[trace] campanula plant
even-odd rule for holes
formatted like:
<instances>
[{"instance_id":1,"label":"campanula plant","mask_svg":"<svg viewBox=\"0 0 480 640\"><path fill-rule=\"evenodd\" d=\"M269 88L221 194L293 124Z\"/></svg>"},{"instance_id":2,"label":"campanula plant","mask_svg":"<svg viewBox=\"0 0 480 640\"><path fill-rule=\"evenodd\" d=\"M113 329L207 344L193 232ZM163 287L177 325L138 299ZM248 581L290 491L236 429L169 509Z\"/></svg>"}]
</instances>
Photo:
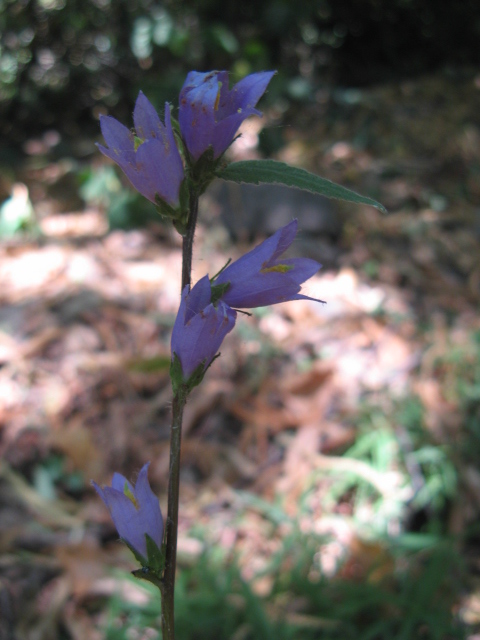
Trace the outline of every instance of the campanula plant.
<instances>
[{"instance_id":1,"label":"campanula plant","mask_svg":"<svg viewBox=\"0 0 480 640\"><path fill-rule=\"evenodd\" d=\"M214 178L254 184L279 183L331 197L383 208L380 204L304 170L271 160L261 160L227 163L224 155L236 136L240 124L250 115L261 115L256 106L274 75L273 71L253 73L229 89L228 71L191 72L188 76L180 92L178 122L172 124L169 104L165 105L165 120L163 124L148 99L140 92L134 110L134 133L110 116L102 117L100 124L107 147L99 145L100 151L119 165L138 191L156 205L159 212L170 217L182 237L181 299L171 338L172 419L168 492L168 510L164 534L163 522L158 502L149 486L147 476L148 463L141 469L135 487L119 474L114 475L111 488L93 485L110 511L120 536L132 550L143 567L133 575L153 582L160 589L162 605L162 640L174 640L174 600L178 523L181 434L184 407L190 391L201 382L207 370L218 355L218 350L226 335L234 328L238 308L250 308L280 303L289 300L316 300L301 293L301 285L318 271L322 265L312 259L282 257L297 234L297 221L293 220L254 249L210 279L207 274L191 287L191 265L199 197Z\"/></svg>"}]
</instances>

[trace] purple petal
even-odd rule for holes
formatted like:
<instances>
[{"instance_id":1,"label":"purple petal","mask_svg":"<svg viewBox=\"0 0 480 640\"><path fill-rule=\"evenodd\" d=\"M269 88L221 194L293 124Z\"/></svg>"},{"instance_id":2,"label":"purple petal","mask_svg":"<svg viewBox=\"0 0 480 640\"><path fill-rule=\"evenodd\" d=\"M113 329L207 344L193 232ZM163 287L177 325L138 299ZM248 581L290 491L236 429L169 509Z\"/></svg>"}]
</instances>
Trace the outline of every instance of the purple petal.
<instances>
[{"instance_id":1,"label":"purple petal","mask_svg":"<svg viewBox=\"0 0 480 640\"><path fill-rule=\"evenodd\" d=\"M286 274L273 272L274 273L260 274L246 281L239 281L232 282L230 287L222 297L222 301L235 308L251 308L275 304L289 300L300 291L300 285L284 276Z\"/></svg>"},{"instance_id":2,"label":"purple petal","mask_svg":"<svg viewBox=\"0 0 480 640\"><path fill-rule=\"evenodd\" d=\"M278 258L281 253L290 245L295 236L297 222L294 220L246 254L230 265L219 275L214 284L219 284L227 282L231 282L231 286L238 281L246 281L257 275L262 268L271 264L274 256Z\"/></svg>"},{"instance_id":3,"label":"purple petal","mask_svg":"<svg viewBox=\"0 0 480 640\"><path fill-rule=\"evenodd\" d=\"M224 71L215 71L208 73L189 72L180 94L180 104L179 119L181 132L189 152L197 160L211 145L215 160L222 155L231 143L242 121L250 115L262 115L254 108L275 72L264 72L252 74L241 81L231 90L228 89L228 73Z\"/></svg>"},{"instance_id":4,"label":"purple petal","mask_svg":"<svg viewBox=\"0 0 480 640\"><path fill-rule=\"evenodd\" d=\"M115 472L112 479L112 488L119 491L123 493L124 492L125 484L126 483L133 496L134 494L134 489L132 485L122 474Z\"/></svg>"},{"instance_id":5,"label":"purple petal","mask_svg":"<svg viewBox=\"0 0 480 640\"><path fill-rule=\"evenodd\" d=\"M233 308L251 308L270 305L294 299L305 299L299 297L300 285L307 280L319 270L321 266L317 261L306 258L299 258L281 259L281 256L294 240L297 230L297 220L293 221L280 229L272 236L224 270L216 280L214 284L230 283L230 286L222 296L222 301ZM274 271L275 267L283 265L290 268L285 271Z\"/></svg>"},{"instance_id":6,"label":"purple petal","mask_svg":"<svg viewBox=\"0 0 480 640\"><path fill-rule=\"evenodd\" d=\"M236 318L236 312L220 301L216 307L211 304L191 318L189 322L182 327L176 323L172 335L172 355L176 354L180 361L184 378L188 379L198 366L203 362L205 367L209 365L216 354L224 338L233 328Z\"/></svg>"},{"instance_id":7,"label":"purple petal","mask_svg":"<svg viewBox=\"0 0 480 640\"><path fill-rule=\"evenodd\" d=\"M183 98L187 98L187 102L191 104L200 103L212 111L215 107L219 91L220 91L220 100L228 91L228 73L225 71L213 71L208 73L191 72L188 74L185 82L180 92L180 109L184 108L186 104Z\"/></svg>"},{"instance_id":8,"label":"purple petal","mask_svg":"<svg viewBox=\"0 0 480 640\"><path fill-rule=\"evenodd\" d=\"M290 223L278 230L274 236L278 238L277 246L274 252L270 258L269 262L273 263L275 261L288 249L293 242L297 233L298 228L298 224L297 219L293 219Z\"/></svg>"},{"instance_id":9,"label":"purple petal","mask_svg":"<svg viewBox=\"0 0 480 640\"><path fill-rule=\"evenodd\" d=\"M241 113L236 113L220 121L216 124L212 144L214 151L214 158L216 159L222 155L232 142L242 122L248 117L255 114L255 110L246 110ZM256 115L261 115L259 111Z\"/></svg>"},{"instance_id":10,"label":"purple petal","mask_svg":"<svg viewBox=\"0 0 480 640\"><path fill-rule=\"evenodd\" d=\"M284 274L291 280L299 284L301 284L313 276L321 269L322 265L313 259L305 258L294 258L290 259L281 260L281 264L294 268Z\"/></svg>"},{"instance_id":11,"label":"purple petal","mask_svg":"<svg viewBox=\"0 0 480 640\"><path fill-rule=\"evenodd\" d=\"M148 173L149 172L143 171L143 164L139 170L136 165L124 164L117 159L116 161L136 190L152 202L155 203L155 190Z\"/></svg>"},{"instance_id":12,"label":"purple petal","mask_svg":"<svg viewBox=\"0 0 480 640\"><path fill-rule=\"evenodd\" d=\"M102 134L108 146L108 149L99 145L99 149L117 162L128 163L134 164L135 159L134 138L132 132L114 118L110 116L100 116L100 125Z\"/></svg>"},{"instance_id":13,"label":"purple petal","mask_svg":"<svg viewBox=\"0 0 480 640\"><path fill-rule=\"evenodd\" d=\"M231 96L232 106L235 111L240 108L244 110L254 109L259 100L265 92L269 83L276 72L270 71L268 72L260 72L248 75L237 83L230 92Z\"/></svg>"},{"instance_id":14,"label":"purple petal","mask_svg":"<svg viewBox=\"0 0 480 640\"><path fill-rule=\"evenodd\" d=\"M193 158L197 160L208 148L213 142L215 125L214 108L219 89L219 80L220 72L204 73L190 72L180 93L179 112L179 119L180 129L186 145Z\"/></svg>"},{"instance_id":15,"label":"purple petal","mask_svg":"<svg viewBox=\"0 0 480 640\"><path fill-rule=\"evenodd\" d=\"M211 285L207 274L197 282L186 298L186 310L184 320L184 324L188 323L192 317L207 307L211 300Z\"/></svg>"},{"instance_id":16,"label":"purple petal","mask_svg":"<svg viewBox=\"0 0 480 640\"><path fill-rule=\"evenodd\" d=\"M139 176L142 176L146 189L141 192L153 202L155 202L155 195L157 194L170 205L174 206L178 205L180 185L183 179L183 167L180 175L175 162L171 162L168 151L160 140L156 139L150 139L140 145L136 153L137 171Z\"/></svg>"},{"instance_id":17,"label":"purple petal","mask_svg":"<svg viewBox=\"0 0 480 640\"><path fill-rule=\"evenodd\" d=\"M109 510L120 537L126 541L147 560L147 549L145 536L146 532L160 549L163 535L163 521L159 504L148 483L148 470L149 462L140 471L135 488L122 474L114 473L111 487L102 488L92 481L93 486ZM124 494L125 482L135 500L135 505L130 497Z\"/></svg>"},{"instance_id":18,"label":"purple petal","mask_svg":"<svg viewBox=\"0 0 480 640\"><path fill-rule=\"evenodd\" d=\"M301 294L298 294L289 299L291 300L308 300L321 303L326 304L326 301Z\"/></svg>"},{"instance_id":19,"label":"purple petal","mask_svg":"<svg viewBox=\"0 0 480 640\"><path fill-rule=\"evenodd\" d=\"M186 285L183 290L181 296L181 300L177 314L172 331L171 340L171 344L172 360L173 358L173 353L179 354L181 347L183 331L185 325L186 301L189 291L189 285Z\"/></svg>"},{"instance_id":20,"label":"purple petal","mask_svg":"<svg viewBox=\"0 0 480 640\"><path fill-rule=\"evenodd\" d=\"M156 544L159 549L161 548L163 533L163 520L158 500L151 488L148 481L148 468L150 463L146 463L139 473L135 487L134 493L138 506L138 516L142 523L143 534L148 534Z\"/></svg>"},{"instance_id":21,"label":"purple petal","mask_svg":"<svg viewBox=\"0 0 480 640\"><path fill-rule=\"evenodd\" d=\"M312 275L318 271L319 264L312 260L309 270L305 265L304 274L309 273L307 279L300 275L288 277L289 274L274 272L263 274L259 274L247 282L243 283L233 283L227 291L222 297L222 301L235 308L253 308L261 306L266 306L292 300L307 299L315 300L312 298L299 294L301 284Z\"/></svg>"},{"instance_id":22,"label":"purple petal","mask_svg":"<svg viewBox=\"0 0 480 640\"><path fill-rule=\"evenodd\" d=\"M120 537L124 539L137 551L145 558L147 558L147 552L144 523L139 516L139 513L130 499L124 494L110 487L105 487L103 491L106 497L108 507L117 530Z\"/></svg>"},{"instance_id":23,"label":"purple petal","mask_svg":"<svg viewBox=\"0 0 480 640\"><path fill-rule=\"evenodd\" d=\"M175 167L176 171L181 172L183 178L183 165L180 153L178 149L177 144L173 130L171 122L171 114L170 107L168 101L165 104L165 125L166 137L165 144L167 151L167 153L171 155L171 162L175 163Z\"/></svg>"},{"instance_id":24,"label":"purple petal","mask_svg":"<svg viewBox=\"0 0 480 640\"><path fill-rule=\"evenodd\" d=\"M147 557L146 541L142 529L141 523L138 518L138 513L133 503L123 492L110 487L100 488L96 483L92 481L93 486L109 510L119 536L124 539L138 552L145 558Z\"/></svg>"},{"instance_id":25,"label":"purple petal","mask_svg":"<svg viewBox=\"0 0 480 640\"><path fill-rule=\"evenodd\" d=\"M160 119L154 107L142 92L140 90L135 106L133 116L135 129L138 137L144 140L154 139L158 139L164 143L165 139L165 128Z\"/></svg>"}]
</instances>

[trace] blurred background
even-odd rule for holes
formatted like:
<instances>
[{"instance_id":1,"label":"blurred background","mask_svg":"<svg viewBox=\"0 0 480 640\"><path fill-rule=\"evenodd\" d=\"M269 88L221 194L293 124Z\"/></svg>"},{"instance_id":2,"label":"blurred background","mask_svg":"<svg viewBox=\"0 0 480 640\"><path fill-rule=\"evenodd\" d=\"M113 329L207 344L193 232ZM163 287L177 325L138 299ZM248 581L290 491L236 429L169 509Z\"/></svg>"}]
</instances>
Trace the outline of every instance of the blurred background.
<instances>
[{"instance_id":1,"label":"blurred background","mask_svg":"<svg viewBox=\"0 0 480 640\"><path fill-rule=\"evenodd\" d=\"M328 303L290 302L243 315L222 346L222 355L189 400L185 418L182 465L177 618L179 640L443 640L480 638L480 53L480 8L474 0L438 2L431 0L269 0L226 3L219 0L1 0L0 11L0 640L129 640L159 638L158 594L129 575L135 563L118 538L105 508L90 487L90 479L106 484L115 470L132 479L148 459L150 480L166 511L170 412L169 339L179 300L180 238L128 184L123 175L96 150L100 114L111 114L131 127L133 106L140 88L161 112L166 99L174 105L188 70L230 69L232 82L255 70L279 70L260 105L265 117L247 120L229 158L275 158L312 171L383 202L389 213L282 189L214 183L202 201L193 279L215 272L297 215L301 230L292 252L319 260L324 267L304 290Z\"/></svg>"}]
</instances>

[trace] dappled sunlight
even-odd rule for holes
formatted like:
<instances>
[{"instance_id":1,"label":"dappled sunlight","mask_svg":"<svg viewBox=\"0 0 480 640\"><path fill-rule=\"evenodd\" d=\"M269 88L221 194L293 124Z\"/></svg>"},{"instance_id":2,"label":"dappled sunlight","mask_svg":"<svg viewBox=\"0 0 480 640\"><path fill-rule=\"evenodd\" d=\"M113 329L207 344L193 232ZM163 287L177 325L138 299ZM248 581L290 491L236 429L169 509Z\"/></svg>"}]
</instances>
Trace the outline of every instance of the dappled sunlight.
<instances>
[{"instance_id":1,"label":"dappled sunlight","mask_svg":"<svg viewBox=\"0 0 480 640\"><path fill-rule=\"evenodd\" d=\"M299 215L299 233L291 253L321 261L325 266L302 286L302 292L327 304L306 300L277 304L238 314L236 331L227 336L202 385L189 396L184 419L179 536L179 608L190 606L198 589L233 615L241 615L257 602L265 606L269 621L295 624L302 632L340 637L343 603L361 607L351 619L363 624L362 598L371 597L371 624L408 624L412 594L433 593L425 608L440 624L456 624L457 613L466 624L478 625L478 596L463 577L454 547L467 549L466 562L476 566L478 550L470 532L478 522L480 488L478 435L479 359L479 268L474 210L476 185L468 168L464 193L447 167L478 160L476 124L462 128L440 166L398 143L388 148L392 124L373 116L398 93L391 87L357 91L358 120L331 116L329 129L312 104L305 108L276 158L305 166L366 193L380 194L393 209L387 216L371 208L282 193L277 190L210 192L201 216L194 255L194 280L217 273L230 255L234 260ZM0 248L0 486L0 547L14 571L25 571L35 588L25 628L35 629L37 611L54 613L44 622L53 634L65 627L72 638L103 640L108 624L113 638L129 615L145 616L145 637L153 637L157 615L150 590L127 579L133 564L88 481L110 482L114 469L133 479L148 459L152 486L165 510L171 426L170 339L180 293L181 239L147 202L146 213L112 167L96 162L80 169L71 161L35 162L60 144L54 135L33 138L25 148L30 158L10 197L21 205L31 199L41 236L33 227L6 240ZM229 153L236 160L259 157L265 121L276 127L283 109L273 105L263 121L248 121ZM250 638L247 621L229 636ZM428 150L432 139L422 130L417 143ZM409 109L402 111L401 126L408 131ZM329 108L352 104L337 96ZM100 53L108 54L108 43L97 42ZM358 142L358 128L372 144ZM143 228L128 229L141 216ZM45 53L43 60L45 75L51 65ZM416 88L400 89L405 97Z\"/></svg>"}]
</instances>

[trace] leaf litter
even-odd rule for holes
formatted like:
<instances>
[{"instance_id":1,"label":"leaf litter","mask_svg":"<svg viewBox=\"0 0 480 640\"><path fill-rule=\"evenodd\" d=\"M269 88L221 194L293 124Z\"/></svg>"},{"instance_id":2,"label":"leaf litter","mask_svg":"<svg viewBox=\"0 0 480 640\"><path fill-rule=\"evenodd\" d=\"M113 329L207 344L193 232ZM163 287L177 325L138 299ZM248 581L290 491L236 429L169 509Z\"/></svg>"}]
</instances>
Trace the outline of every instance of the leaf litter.
<instances>
[{"instance_id":1,"label":"leaf litter","mask_svg":"<svg viewBox=\"0 0 480 640\"><path fill-rule=\"evenodd\" d=\"M269 595L273 583L266 570L294 528L330 539L318 547L318 572L349 580L379 580L394 573L396 563L381 540L368 540L352 522L358 491L353 483L333 495L338 477L357 478L393 509L411 498L404 470L392 466L383 469L368 459L348 454L359 438L359 406L378 406L395 432L394 405L410 394L421 400L426 428L433 444L452 448L463 497L451 507L445 532L461 536L480 514L479 452L462 450L468 439L466 420L475 418L479 370L473 354L479 331L480 268L478 242L480 132L478 87L469 79L452 89L452 79L433 78L365 91L359 106L345 108L336 118L319 118L319 109L334 110L335 100L305 110L303 123L310 117L316 130L302 135L302 124L296 126L297 140L284 148L277 159L297 163L361 192L371 193L390 210L386 216L370 208L338 205L344 227L335 264L310 280L306 293L327 300L324 306L306 302L279 305L240 320L241 327L227 339L203 386L193 393L186 410L183 455L179 556L186 567L208 546L218 545L228 557L237 556L243 575L262 598ZM107 233L103 211L60 213L47 207L41 240L11 241L0 246L0 454L0 505L1 587L8 596L11 629L21 621L24 637L51 637L62 624L73 638L98 637L99 612L91 603L117 592L121 579L109 580L109 567L132 568L127 552L117 543L113 526L89 486L90 477L106 483L115 469L131 477L150 458L152 482L165 511L171 391L168 375L170 333L178 303L181 251L175 235L155 228ZM227 254L235 258L242 252L218 228L217 218L207 216L195 251L194 276L216 272ZM459 605L468 624L480 625L474 587ZM479 567L479 548L470 542L465 551L470 567ZM299 602L290 615L313 624ZM141 598L142 588L129 585L125 597ZM278 616L282 605L273 601L271 617ZM373 497L362 508L376 508ZM405 525L398 513L391 520ZM28 567L20 558L29 553Z\"/></svg>"}]
</instances>

